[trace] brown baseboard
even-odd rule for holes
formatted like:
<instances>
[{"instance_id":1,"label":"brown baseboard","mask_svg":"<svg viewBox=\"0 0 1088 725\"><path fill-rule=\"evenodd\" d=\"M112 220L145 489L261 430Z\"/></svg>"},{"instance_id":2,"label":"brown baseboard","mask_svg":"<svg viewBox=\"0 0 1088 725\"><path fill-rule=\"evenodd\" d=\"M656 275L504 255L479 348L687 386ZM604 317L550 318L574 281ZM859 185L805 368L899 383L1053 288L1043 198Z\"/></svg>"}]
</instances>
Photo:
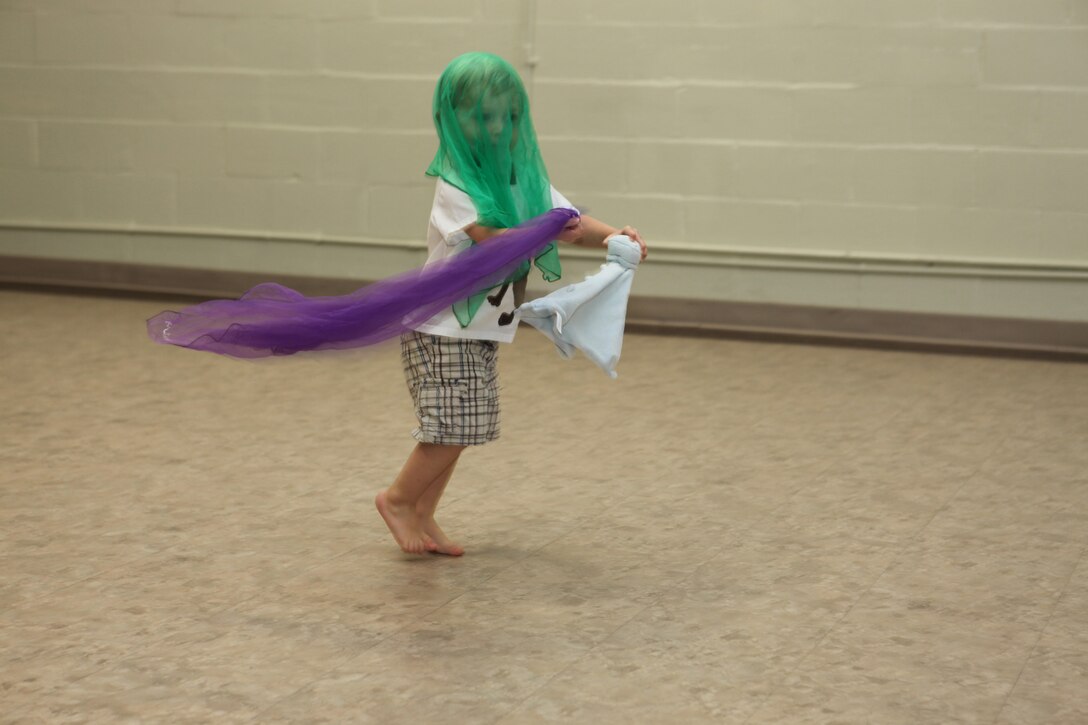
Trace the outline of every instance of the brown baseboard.
<instances>
[{"instance_id":1,"label":"brown baseboard","mask_svg":"<svg viewBox=\"0 0 1088 725\"><path fill-rule=\"evenodd\" d=\"M1007 356L1088 362L1088 323L1038 319L1002 318L723 301L705 301L634 296L629 302L628 329L634 332L872 348ZM268 278L267 274L58 259L0 256L0 285L103 293L121 293L201 299L236 296ZM333 295L347 293L366 283L362 280L275 275L277 281L310 295Z\"/></svg>"},{"instance_id":2,"label":"brown baseboard","mask_svg":"<svg viewBox=\"0 0 1088 725\"><path fill-rule=\"evenodd\" d=\"M636 298L629 303L628 328L647 333L696 335L815 344L858 346L888 349L923 350L964 354L997 354L1088 361L1088 323L1035 319L1006 318L758 303Z\"/></svg>"},{"instance_id":3,"label":"brown baseboard","mask_svg":"<svg viewBox=\"0 0 1088 725\"><path fill-rule=\"evenodd\" d=\"M206 299L237 296L255 285L270 280L267 273L215 270L121 263L7 256L0 255L0 283L108 291L140 292ZM275 274L276 281L310 295L335 295L350 292L366 282L358 280Z\"/></svg>"}]
</instances>

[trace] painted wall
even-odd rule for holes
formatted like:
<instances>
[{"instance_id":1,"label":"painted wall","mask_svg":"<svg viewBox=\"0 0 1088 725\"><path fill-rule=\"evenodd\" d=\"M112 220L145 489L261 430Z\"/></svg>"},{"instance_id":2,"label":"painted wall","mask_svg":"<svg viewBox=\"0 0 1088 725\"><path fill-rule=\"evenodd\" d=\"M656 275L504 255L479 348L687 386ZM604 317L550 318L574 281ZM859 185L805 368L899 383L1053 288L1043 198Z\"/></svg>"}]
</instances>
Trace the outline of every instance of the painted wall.
<instances>
[{"instance_id":1,"label":"painted wall","mask_svg":"<svg viewBox=\"0 0 1088 725\"><path fill-rule=\"evenodd\" d=\"M534 117L554 183L576 203L609 222L636 224L654 244L654 261L640 272L637 294L1056 319L1088 319L1088 0L688 0L94 0L0 0L0 254L374 278L418 264L433 185L422 173L434 149L429 113L431 88L446 61L463 51L483 48L507 56L522 70L533 98ZM578 252L568 255L573 276L597 263Z\"/></svg>"}]
</instances>

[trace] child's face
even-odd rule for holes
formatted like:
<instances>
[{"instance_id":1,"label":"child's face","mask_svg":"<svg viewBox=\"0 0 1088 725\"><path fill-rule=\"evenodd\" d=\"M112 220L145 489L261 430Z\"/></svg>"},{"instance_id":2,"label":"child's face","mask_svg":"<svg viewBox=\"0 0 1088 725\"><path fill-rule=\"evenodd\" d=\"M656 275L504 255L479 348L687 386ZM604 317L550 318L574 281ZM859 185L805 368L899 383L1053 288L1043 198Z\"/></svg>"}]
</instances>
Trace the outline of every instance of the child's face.
<instances>
[{"instance_id":1,"label":"child's face","mask_svg":"<svg viewBox=\"0 0 1088 725\"><path fill-rule=\"evenodd\" d=\"M478 104L473 99L457 108L457 115L461 130L465 138L474 145L479 141L487 141L492 144L497 144L509 128L511 150L517 142L517 129L520 112L519 104L512 93L493 95L485 95Z\"/></svg>"}]
</instances>

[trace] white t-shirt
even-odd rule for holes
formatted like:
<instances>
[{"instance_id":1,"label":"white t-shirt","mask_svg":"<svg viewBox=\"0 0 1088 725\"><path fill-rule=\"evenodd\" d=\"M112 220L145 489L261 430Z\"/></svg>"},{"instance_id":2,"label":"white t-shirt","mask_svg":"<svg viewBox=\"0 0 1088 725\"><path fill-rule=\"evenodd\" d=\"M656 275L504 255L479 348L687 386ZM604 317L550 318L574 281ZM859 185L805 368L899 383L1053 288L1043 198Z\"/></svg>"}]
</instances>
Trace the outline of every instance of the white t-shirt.
<instances>
[{"instance_id":1,"label":"white t-shirt","mask_svg":"<svg viewBox=\"0 0 1088 725\"><path fill-rule=\"evenodd\" d=\"M472 245L472 241L464 229L477 222L477 212L469 195L440 178L437 182L428 230L429 263L441 260L461 252ZM504 326L499 324L500 314L513 312L515 308L512 285L503 296L498 306L485 300L467 327L462 327L450 307L416 328L419 332L450 337L512 342L518 326L516 322ZM551 191L553 208L574 208L574 206L552 186Z\"/></svg>"}]
</instances>

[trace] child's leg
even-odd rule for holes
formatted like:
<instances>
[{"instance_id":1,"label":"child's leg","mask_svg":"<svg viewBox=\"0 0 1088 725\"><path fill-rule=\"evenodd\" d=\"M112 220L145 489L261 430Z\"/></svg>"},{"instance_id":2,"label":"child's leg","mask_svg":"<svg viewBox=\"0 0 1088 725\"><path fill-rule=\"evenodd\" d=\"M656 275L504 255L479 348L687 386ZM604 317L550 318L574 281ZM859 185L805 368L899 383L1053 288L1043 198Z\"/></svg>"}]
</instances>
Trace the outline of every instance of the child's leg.
<instances>
[{"instance_id":1,"label":"child's leg","mask_svg":"<svg viewBox=\"0 0 1088 725\"><path fill-rule=\"evenodd\" d=\"M405 551L417 553L425 550L457 556L464 553L463 548L450 540L434 520L435 510L452 474L461 451L469 445L481 445L498 437L497 343L493 341L453 338L414 332L401 337L402 362L420 426L412 434L419 441L394 484L375 499L378 508L397 541Z\"/></svg>"},{"instance_id":2,"label":"child's leg","mask_svg":"<svg viewBox=\"0 0 1088 725\"><path fill-rule=\"evenodd\" d=\"M464 549L458 544L450 540L436 522L434 516L440 499L451 477L456 466L456 459L427 489L416 504L416 510L423 533L433 541L436 546L434 552L454 556L460 556L464 554Z\"/></svg>"},{"instance_id":3,"label":"child's leg","mask_svg":"<svg viewBox=\"0 0 1088 725\"><path fill-rule=\"evenodd\" d=\"M429 543L422 529L416 507L426 491L447 472L452 473L452 468L464 447L417 443L397 478L391 486L377 495L375 505L397 542L405 552L420 554L438 547L433 541Z\"/></svg>"}]
</instances>

